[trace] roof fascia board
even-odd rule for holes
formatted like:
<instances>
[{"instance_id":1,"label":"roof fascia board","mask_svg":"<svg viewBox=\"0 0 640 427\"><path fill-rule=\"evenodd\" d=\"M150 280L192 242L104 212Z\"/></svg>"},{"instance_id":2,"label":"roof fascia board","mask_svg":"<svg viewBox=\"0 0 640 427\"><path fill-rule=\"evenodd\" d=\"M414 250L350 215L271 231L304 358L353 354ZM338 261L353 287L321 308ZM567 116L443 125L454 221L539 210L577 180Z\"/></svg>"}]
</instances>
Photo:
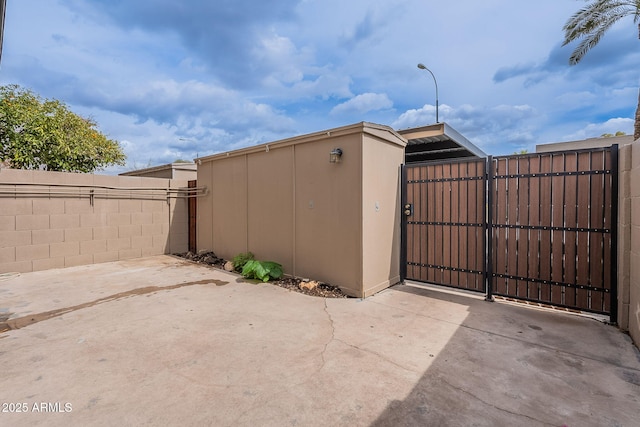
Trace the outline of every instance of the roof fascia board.
<instances>
[{"instance_id":1,"label":"roof fascia board","mask_svg":"<svg viewBox=\"0 0 640 427\"><path fill-rule=\"evenodd\" d=\"M240 149L226 152L219 153L194 159L197 162L206 162L255 153L267 151L273 149L286 147L325 139L354 134L360 132L371 134L380 137L380 131L385 130L389 135L384 139L403 146L406 144L406 140L392 129L386 126L365 122L360 122L355 124L293 137Z\"/></svg>"},{"instance_id":2,"label":"roof fascia board","mask_svg":"<svg viewBox=\"0 0 640 427\"><path fill-rule=\"evenodd\" d=\"M124 176L133 175L137 175L141 173L145 173L162 171L171 169L176 170L196 170L196 166L195 163L170 163L168 164L160 165L147 168L139 169L134 170L121 173L118 175Z\"/></svg>"}]
</instances>

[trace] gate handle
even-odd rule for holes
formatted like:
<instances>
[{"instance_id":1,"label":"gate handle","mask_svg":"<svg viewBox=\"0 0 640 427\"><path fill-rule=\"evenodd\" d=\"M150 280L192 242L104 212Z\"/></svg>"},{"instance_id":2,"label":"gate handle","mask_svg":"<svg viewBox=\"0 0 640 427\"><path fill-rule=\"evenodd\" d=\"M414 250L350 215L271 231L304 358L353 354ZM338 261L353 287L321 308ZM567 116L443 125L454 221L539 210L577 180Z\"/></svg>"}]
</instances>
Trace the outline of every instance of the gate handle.
<instances>
[{"instance_id":1,"label":"gate handle","mask_svg":"<svg viewBox=\"0 0 640 427\"><path fill-rule=\"evenodd\" d=\"M405 216L409 216L413 215L413 205L411 204L405 204L404 207L404 214Z\"/></svg>"}]
</instances>

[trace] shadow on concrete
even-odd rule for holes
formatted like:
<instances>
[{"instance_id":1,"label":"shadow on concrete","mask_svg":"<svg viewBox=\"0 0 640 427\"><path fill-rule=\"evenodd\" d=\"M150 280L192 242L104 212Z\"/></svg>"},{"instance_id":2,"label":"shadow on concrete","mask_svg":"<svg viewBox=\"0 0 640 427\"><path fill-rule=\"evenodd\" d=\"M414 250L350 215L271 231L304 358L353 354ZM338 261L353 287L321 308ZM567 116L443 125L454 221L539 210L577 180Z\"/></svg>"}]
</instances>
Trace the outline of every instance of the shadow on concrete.
<instances>
[{"instance_id":1,"label":"shadow on concrete","mask_svg":"<svg viewBox=\"0 0 640 427\"><path fill-rule=\"evenodd\" d=\"M400 285L391 289L412 294L417 298L427 298L466 306L468 314L441 351L433 355L434 359L410 393L402 400L392 400L372 426L459 425L549 425L553 426L598 425L640 425L640 355L627 336L615 328L592 319L572 314L486 301L479 295L444 292L415 285ZM446 315L436 321L447 322Z\"/></svg>"}]
</instances>

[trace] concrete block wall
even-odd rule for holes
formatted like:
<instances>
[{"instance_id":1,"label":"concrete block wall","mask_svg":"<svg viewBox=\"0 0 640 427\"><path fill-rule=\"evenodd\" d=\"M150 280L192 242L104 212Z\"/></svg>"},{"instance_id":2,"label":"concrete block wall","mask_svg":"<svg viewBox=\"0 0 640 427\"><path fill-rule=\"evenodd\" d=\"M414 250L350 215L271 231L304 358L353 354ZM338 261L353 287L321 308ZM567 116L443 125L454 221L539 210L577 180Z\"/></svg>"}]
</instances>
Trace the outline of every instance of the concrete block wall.
<instances>
[{"instance_id":1,"label":"concrete block wall","mask_svg":"<svg viewBox=\"0 0 640 427\"><path fill-rule=\"evenodd\" d=\"M629 331L635 343L640 347L640 143L637 142L631 145L632 149L631 168L629 177L630 183L630 228L631 236L629 261L630 267L630 281L629 286L630 290L629 301Z\"/></svg>"},{"instance_id":2,"label":"concrete block wall","mask_svg":"<svg viewBox=\"0 0 640 427\"><path fill-rule=\"evenodd\" d=\"M630 174L631 170L632 146L627 147L621 147L619 150L619 193L618 197L619 203L618 207L619 211L618 230L618 324L621 329L627 331L629 330L630 267L631 222Z\"/></svg>"},{"instance_id":3,"label":"concrete block wall","mask_svg":"<svg viewBox=\"0 0 640 427\"><path fill-rule=\"evenodd\" d=\"M621 147L619 154L619 214L618 237L618 301L619 305L618 322L621 329L629 332L634 342L640 347L640 143L636 142L627 146Z\"/></svg>"},{"instance_id":4,"label":"concrete block wall","mask_svg":"<svg viewBox=\"0 0 640 427\"><path fill-rule=\"evenodd\" d=\"M120 260L160 254L186 252L188 244L187 198L166 198L167 189L176 190L187 187L187 181L151 178L103 176L99 175L1 169L0 174L0 272L27 272ZM96 193L92 201L88 194L92 189Z\"/></svg>"}]
</instances>

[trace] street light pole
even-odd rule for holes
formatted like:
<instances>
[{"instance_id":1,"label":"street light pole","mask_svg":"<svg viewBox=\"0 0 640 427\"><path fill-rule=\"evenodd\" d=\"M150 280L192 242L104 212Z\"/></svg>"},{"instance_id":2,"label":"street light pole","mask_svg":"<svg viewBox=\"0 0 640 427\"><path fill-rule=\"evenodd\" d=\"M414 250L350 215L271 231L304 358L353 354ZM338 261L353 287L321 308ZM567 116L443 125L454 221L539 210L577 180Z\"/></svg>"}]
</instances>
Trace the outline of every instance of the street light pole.
<instances>
[{"instance_id":1,"label":"street light pole","mask_svg":"<svg viewBox=\"0 0 640 427\"><path fill-rule=\"evenodd\" d=\"M420 69L425 70L429 72L433 78L435 84L436 98L436 123L439 123L439 108L438 91L438 87L437 82L435 76L431 70L421 63L420 63L416 66Z\"/></svg>"}]
</instances>

